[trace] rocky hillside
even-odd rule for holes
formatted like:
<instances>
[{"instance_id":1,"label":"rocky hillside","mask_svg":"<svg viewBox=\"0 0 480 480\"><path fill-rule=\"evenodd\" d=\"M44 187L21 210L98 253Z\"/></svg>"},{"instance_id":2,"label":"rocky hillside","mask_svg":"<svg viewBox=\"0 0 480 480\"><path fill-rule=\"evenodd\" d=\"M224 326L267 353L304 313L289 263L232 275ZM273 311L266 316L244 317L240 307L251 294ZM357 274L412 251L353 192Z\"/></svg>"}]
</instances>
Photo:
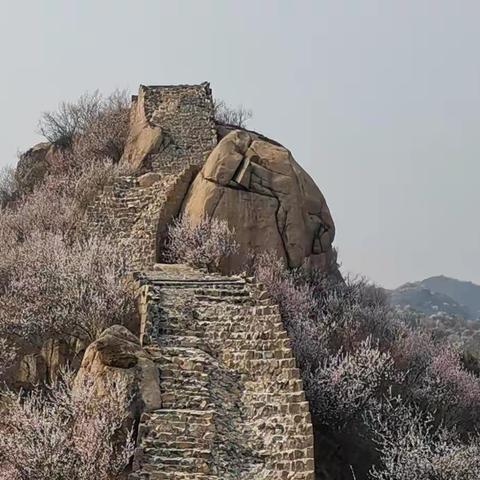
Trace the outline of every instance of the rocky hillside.
<instances>
[{"instance_id":1,"label":"rocky hillside","mask_svg":"<svg viewBox=\"0 0 480 480\"><path fill-rule=\"evenodd\" d=\"M338 276L333 240L335 229L325 198L288 149L262 135L218 121L209 84L196 85L141 87L131 103L87 97L76 105L63 105L60 113L46 117L50 142L39 144L23 154L15 172L14 194L0 212L0 238L5 246L0 259L0 337L10 349L4 378L15 389L32 390L32 402L44 405L34 397L68 365L76 375L73 392L68 380L51 390L75 399L68 412L86 424L72 423L71 437L89 438L74 429L85 429L101 441L97 448L103 464L84 459L95 443L76 439L70 447L62 441L58 447L74 452L66 466L87 465L81 474L54 471L57 478L110 480L128 472L128 479L284 479L314 480L313 426L301 376L278 306L245 272L256 258L269 253L272 261L296 268L307 262L326 275ZM88 410L109 413L101 423L76 415L76 397L85 392L92 396ZM0 477L5 456L14 472L26 470L24 459L17 462L0 440ZM182 251L171 255L173 225L193 233L190 244L183 235L177 243ZM10 406L22 421L23 403ZM108 411L98 399L114 396ZM209 271L214 263L224 274L241 276L220 276ZM182 266L193 250L193 269ZM0 424L0 437L14 426ZM80 108L87 120L75 124ZM5 445L20 441L6 436ZM37 453L27 460L39 464ZM55 417L61 424L63 412Z\"/></svg>"},{"instance_id":2,"label":"rocky hillside","mask_svg":"<svg viewBox=\"0 0 480 480\"><path fill-rule=\"evenodd\" d=\"M364 281L339 278L334 243L335 227L324 196L286 147L260 134L218 118L208 83L194 85L142 87L134 98L88 96L44 116L42 132L48 141L27 151L6 183L0 178L0 349L0 478L7 480L335 480L476 479L480 477L480 363L459 354L446 335L434 335L438 317L454 318L455 335L474 339L478 321L456 319L477 314L476 291L432 280L406 285L389 295ZM429 315L402 315L389 302ZM432 324L420 330L411 318Z\"/></svg>"},{"instance_id":3,"label":"rocky hillside","mask_svg":"<svg viewBox=\"0 0 480 480\"><path fill-rule=\"evenodd\" d=\"M467 310L467 318L476 319L480 319L480 286L468 281L463 281L443 276L434 276L421 281L422 285L434 292L448 296L461 305Z\"/></svg>"},{"instance_id":4,"label":"rocky hillside","mask_svg":"<svg viewBox=\"0 0 480 480\"><path fill-rule=\"evenodd\" d=\"M390 292L392 304L400 307L410 309L428 315L432 315L443 314L449 316L457 316L467 320L475 320L480 319L480 287L471 282L463 281L443 276L434 276L421 281L405 284Z\"/></svg>"}]
</instances>

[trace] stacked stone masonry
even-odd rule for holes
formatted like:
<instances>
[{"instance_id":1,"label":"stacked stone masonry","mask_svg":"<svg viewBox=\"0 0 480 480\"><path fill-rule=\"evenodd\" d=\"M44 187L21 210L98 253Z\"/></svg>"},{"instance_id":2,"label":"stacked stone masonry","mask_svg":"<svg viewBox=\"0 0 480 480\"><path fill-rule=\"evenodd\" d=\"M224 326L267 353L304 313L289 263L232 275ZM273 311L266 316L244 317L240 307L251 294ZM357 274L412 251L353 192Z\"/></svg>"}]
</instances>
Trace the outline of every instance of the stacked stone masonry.
<instances>
[{"instance_id":1,"label":"stacked stone masonry","mask_svg":"<svg viewBox=\"0 0 480 480\"><path fill-rule=\"evenodd\" d=\"M130 269L141 269L152 265L156 262L158 255L158 250L166 233L167 226L178 213L192 178L196 171L193 167L185 169L178 175L164 174L153 185L145 187L140 186L137 177L124 177L118 180L114 185L105 188L103 192L87 210L85 222L89 230L101 235L111 235L126 251Z\"/></svg>"},{"instance_id":2,"label":"stacked stone masonry","mask_svg":"<svg viewBox=\"0 0 480 480\"><path fill-rule=\"evenodd\" d=\"M141 418L131 480L314 480L312 422L298 371L278 310L259 289L242 278L215 276L178 266L157 266L153 272L137 274L142 344L158 366L161 392L161 408L144 412ZM132 145L125 164L137 168L137 176L124 176L103 192L87 211L85 225L94 233L111 236L126 249L130 270L149 272L158 260L167 225L181 210L183 200L192 181L208 154L217 143L211 94L208 84L191 86L141 87L132 107ZM153 181L143 181L146 170L157 177Z\"/></svg>"},{"instance_id":3,"label":"stacked stone masonry","mask_svg":"<svg viewBox=\"0 0 480 480\"><path fill-rule=\"evenodd\" d=\"M168 86L141 86L139 97L134 97L132 111L136 111L136 107L141 96L143 109L141 114L150 126L161 129L163 138L160 151L149 154L148 167L158 175L159 181L147 187L142 187L136 176L123 176L111 186L105 188L103 192L88 209L85 224L90 231L101 235L110 234L127 249L131 269L141 269L152 265L159 259L158 251L165 235L166 227L174 217L178 214L189 186L209 152L216 146L217 138L213 116L213 103L209 86L205 83L200 85ZM132 118L132 123L137 122L138 118Z\"/></svg>"},{"instance_id":4,"label":"stacked stone masonry","mask_svg":"<svg viewBox=\"0 0 480 480\"><path fill-rule=\"evenodd\" d=\"M161 128L165 136L163 147L161 151L152 157L151 166L153 170L174 173L184 168L186 164L202 165L206 156L217 144L217 134L214 121L213 104L210 87L205 83L200 85L187 85L154 87L141 86L141 93L144 97L144 106L145 116L150 125Z\"/></svg>"},{"instance_id":5,"label":"stacked stone masonry","mask_svg":"<svg viewBox=\"0 0 480 480\"><path fill-rule=\"evenodd\" d=\"M143 413L139 429L138 447L130 480L314 480L313 439L311 420L300 377L278 310L259 289L242 278L213 276L184 267L164 265L155 272L136 276L141 285L139 297L142 343L158 365L162 400L160 409Z\"/></svg>"}]
</instances>

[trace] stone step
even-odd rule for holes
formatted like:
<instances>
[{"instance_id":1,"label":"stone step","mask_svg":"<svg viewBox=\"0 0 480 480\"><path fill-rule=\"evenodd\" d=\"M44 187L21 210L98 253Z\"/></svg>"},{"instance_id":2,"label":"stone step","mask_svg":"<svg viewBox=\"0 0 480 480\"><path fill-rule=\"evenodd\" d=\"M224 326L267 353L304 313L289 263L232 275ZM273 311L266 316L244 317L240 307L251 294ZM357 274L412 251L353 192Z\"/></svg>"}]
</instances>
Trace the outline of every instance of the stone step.
<instances>
[{"instance_id":1,"label":"stone step","mask_svg":"<svg viewBox=\"0 0 480 480\"><path fill-rule=\"evenodd\" d=\"M198 458L159 456L155 455L155 449L153 448L151 453L147 450L143 453L147 461L143 467L143 473L148 473L151 471L156 471L160 470L166 472L199 473L210 473L209 463L207 458Z\"/></svg>"},{"instance_id":2,"label":"stone step","mask_svg":"<svg viewBox=\"0 0 480 480\"><path fill-rule=\"evenodd\" d=\"M219 477L214 475L195 473L167 472L153 469L147 473L142 474L137 472L129 475L129 480L224 480Z\"/></svg>"},{"instance_id":3,"label":"stone step","mask_svg":"<svg viewBox=\"0 0 480 480\"><path fill-rule=\"evenodd\" d=\"M233 284L231 288L225 288L225 285L218 286L217 288L198 288L200 287L195 288L194 293L196 297L204 295L207 296L220 296L224 297L237 296L241 296L250 297L251 293L244 285L240 284Z\"/></svg>"},{"instance_id":4,"label":"stone step","mask_svg":"<svg viewBox=\"0 0 480 480\"><path fill-rule=\"evenodd\" d=\"M270 329L283 330L283 323L278 315L266 315L262 317L253 316L251 317L240 317L225 315L221 320L210 315L206 316L202 314L199 319L195 312L193 313L194 319L186 313L182 318L178 311L169 311L162 308L159 313L161 320L157 320L157 325L162 326L172 325L177 325L181 327L191 324L195 326L204 327L210 327L214 325L223 329L219 330L217 327L212 333L214 336L216 331L222 331L227 327L231 332L238 331L244 333L252 330L252 325L255 325L255 331L265 331Z\"/></svg>"},{"instance_id":5,"label":"stone step","mask_svg":"<svg viewBox=\"0 0 480 480\"><path fill-rule=\"evenodd\" d=\"M205 333L203 330L191 329L187 326L175 325L176 324L171 325L167 322L163 322L156 325L156 330L155 335L157 336L151 338L152 343L154 341L158 345L162 345L162 338L177 338L196 337L201 341L205 339ZM166 346L170 346L167 342ZM187 344L185 347L189 346Z\"/></svg>"},{"instance_id":6,"label":"stone step","mask_svg":"<svg viewBox=\"0 0 480 480\"><path fill-rule=\"evenodd\" d=\"M262 431L263 443L266 445L270 445L273 443L286 444L290 444L292 438L296 437L301 438L305 436L308 437L312 431L311 425L306 425L306 421L311 422L310 414L303 414L301 415L294 415L274 416L266 418L250 419L244 424L254 427L255 431Z\"/></svg>"},{"instance_id":7,"label":"stone step","mask_svg":"<svg viewBox=\"0 0 480 480\"><path fill-rule=\"evenodd\" d=\"M262 474L262 480L279 480L284 478L290 480L315 480L314 465L313 459L297 459L299 460L287 461L279 461L275 463L271 469L266 469ZM250 480L256 480L255 478Z\"/></svg>"},{"instance_id":8,"label":"stone step","mask_svg":"<svg viewBox=\"0 0 480 480\"><path fill-rule=\"evenodd\" d=\"M177 280L165 278L150 280L151 285L167 289L174 289L179 288L183 291L188 290L205 289L209 289L213 290L221 288L226 289L232 289L232 290L245 288L246 282L241 279L215 279L211 280L207 279Z\"/></svg>"},{"instance_id":9,"label":"stone step","mask_svg":"<svg viewBox=\"0 0 480 480\"><path fill-rule=\"evenodd\" d=\"M237 351L226 349L219 355L220 360L227 365L233 365L242 364L249 368L252 366L261 368L263 369L266 365L272 369L281 368L295 368L295 362L290 362L294 359L290 349L282 348L283 349L271 350L243 350Z\"/></svg>"},{"instance_id":10,"label":"stone step","mask_svg":"<svg viewBox=\"0 0 480 480\"><path fill-rule=\"evenodd\" d=\"M289 338L285 330L270 329L266 330L256 331L250 327L250 331L243 331L239 329L234 331L230 330L226 330L215 332L211 335L211 340L220 340L224 341L231 340L242 340L244 337L246 341L257 340L261 341L268 340L288 340ZM283 327L283 324L275 324L279 327ZM275 327L274 323L273 327Z\"/></svg>"},{"instance_id":11,"label":"stone step","mask_svg":"<svg viewBox=\"0 0 480 480\"><path fill-rule=\"evenodd\" d=\"M244 317L260 317L274 315L280 315L280 311L278 306L268 304L260 306L250 305L248 306L235 304L229 305L223 305L219 306L214 304L209 307L211 308L205 308L207 307L204 303L202 306L202 314L216 317L221 316L226 313L233 316Z\"/></svg>"},{"instance_id":12,"label":"stone step","mask_svg":"<svg viewBox=\"0 0 480 480\"><path fill-rule=\"evenodd\" d=\"M213 425L214 417L208 418L201 418L189 415L186 420L181 420L178 415L166 414L160 412L173 411L179 412L194 411L193 409L180 409L176 408L172 409L157 410L157 414L151 416L142 423L142 434L145 439L150 439L167 444L178 442L186 444L194 443L198 447L207 448L210 444L213 438ZM209 409L197 410L196 411L208 412Z\"/></svg>"},{"instance_id":13,"label":"stone step","mask_svg":"<svg viewBox=\"0 0 480 480\"><path fill-rule=\"evenodd\" d=\"M254 339L241 337L243 338L231 338L225 339L223 345L225 350L233 351L256 350L264 350L269 351L281 349L289 349L291 345L291 342L289 338L279 339Z\"/></svg>"},{"instance_id":14,"label":"stone step","mask_svg":"<svg viewBox=\"0 0 480 480\"><path fill-rule=\"evenodd\" d=\"M289 461L308 458L313 458L313 446L308 447L301 447L293 449L283 450L279 452L272 455L271 458L275 460L291 460ZM259 453L266 453L266 451L262 451Z\"/></svg>"},{"instance_id":15,"label":"stone step","mask_svg":"<svg viewBox=\"0 0 480 480\"><path fill-rule=\"evenodd\" d=\"M178 361L183 363L188 362L188 365L192 366L196 364L207 365L211 363L213 358L212 356L200 349L196 348L186 347L178 345L161 347L156 348L160 363L163 358L165 362L173 362Z\"/></svg>"},{"instance_id":16,"label":"stone step","mask_svg":"<svg viewBox=\"0 0 480 480\"><path fill-rule=\"evenodd\" d=\"M211 354L213 348L222 346L229 341L237 341L236 348L241 353L242 343L245 338L245 349L250 351L255 342L258 342L259 347L263 350L268 350L265 342L278 342L289 341L287 333L282 328L282 324L271 324L266 328L262 330L254 330L251 326L234 324L226 326L220 330L209 332L209 323L186 325L171 323L167 321L157 325L155 341L159 346L174 346L179 345L183 347L196 348L205 352ZM179 343L175 343L177 338Z\"/></svg>"},{"instance_id":17,"label":"stone step","mask_svg":"<svg viewBox=\"0 0 480 480\"><path fill-rule=\"evenodd\" d=\"M140 428L139 435L146 439L156 439L161 442L174 440L178 442L196 442L201 445L207 446L213 437L212 430L214 410L205 409L201 410L195 409L168 409L164 408L153 411L143 413L140 422Z\"/></svg>"},{"instance_id":18,"label":"stone step","mask_svg":"<svg viewBox=\"0 0 480 480\"><path fill-rule=\"evenodd\" d=\"M211 321L223 323L235 320L235 323L247 322L251 322L255 319L258 322L270 321L274 320L278 324L282 324L281 317L278 308L267 305L261 308L254 306L254 299L250 300L248 305L244 303L228 303L224 301L218 304L218 298L215 298L212 302L202 301L197 302L191 299L185 304L186 299L167 297L159 309L166 316L178 317L178 313L187 307L191 311L195 311L195 319L201 321Z\"/></svg>"},{"instance_id":19,"label":"stone step","mask_svg":"<svg viewBox=\"0 0 480 480\"><path fill-rule=\"evenodd\" d=\"M154 419L162 418L164 422L166 421L176 423L181 423L186 424L193 420L195 424L209 424L214 416L215 412L214 410L206 410L198 411L200 410L170 409L166 409L162 408L143 413L141 420L142 422Z\"/></svg>"},{"instance_id":20,"label":"stone step","mask_svg":"<svg viewBox=\"0 0 480 480\"><path fill-rule=\"evenodd\" d=\"M145 451L146 454L154 453L155 457L160 458L188 459L208 459L211 455L211 450L207 449L195 448L195 446L188 448L176 447L178 443L168 447L163 447L158 444L154 444L150 447L146 446Z\"/></svg>"},{"instance_id":21,"label":"stone step","mask_svg":"<svg viewBox=\"0 0 480 480\"><path fill-rule=\"evenodd\" d=\"M294 357L289 357L287 358L280 358L258 359L252 359L246 360L242 362L242 366L257 374L268 372L272 372L280 370L287 369L296 368L296 363ZM231 364L235 365L234 360Z\"/></svg>"},{"instance_id":22,"label":"stone step","mask_svg":"<svg viewBox=\"0 0 480 480\"><path fill-rule=\"evenodd\" d=\"M307 401L277 402L270 402L268 403L251 400L248 405L244 410L245 413L254 420L269 415L285 415L289 414L294 415L308 410L309 406ZM245 398L248 399L248 394L245 394Z\"/></svg>"},{"instance_id":23,"label":"stone step","mask_svg":"<svg viewBox=\"0 0 480 480\"><path fill-rule=\"evenodd\" d=\"M233 305L245 305L252 304L253 300L249 297L232 295L228 296L204 295L196 295L195 299L200 303L199 307L201 308L203 304L208 303L219 303Z\"/></svg>"},{"instance_id":24,"label":"stone step","mask_svg":"<svg viewBox=\"0 0 480 480\"><path fill-rule=\"evenodd\" d=\"M208 347L203 340L203 339L195 335L163 335L157 338L157 343L160 348L171 347L195 348L204 352L210 354Z\"/></svg>"},{"instance_id":25,"label":"stone step","mask_svg":"<svg viewBox=\"0 0 480 480\"><path fill-rule=\"evenodd\" d=\"M276 393L262 391L258 391L244 392L244 400L250 403L257 402L267 404L277 404L282 405L288 403L303 404L307 407L305 395L304 390L296 392L274 392Z\"/></svg>"},{"instance_id":26,"label":"stone step","mask_svg":"<svg viewBox=\"0 0 480 480\"><path fill-rule=\"evenodd\" d=\"M155 446L162 449L173 449L177 448L188 449L207 449L212 442L208 440L203 441L201 438L196 438L192 436L188 437L184 436L180 438L178 435L168 434L161 434L159 435L145 436L143 444L147 447Z\"/></svg>"},{"instance_id":27,"label":"stone step","mask_svg":"<svg viewBox=\"0 0 480 480\"><path fill-rule=\"evenodd\" d=\"M148 279L149 284L166 283L187 284L198 283L202 285L215 284L232 284L237 283L246 284L245 278L238 276L226 276L215 273L209 273L205 270L201 271L192 268L186 265L159 264L155 270L142 272L142 276Z\"/></svg>"}]
</instances>

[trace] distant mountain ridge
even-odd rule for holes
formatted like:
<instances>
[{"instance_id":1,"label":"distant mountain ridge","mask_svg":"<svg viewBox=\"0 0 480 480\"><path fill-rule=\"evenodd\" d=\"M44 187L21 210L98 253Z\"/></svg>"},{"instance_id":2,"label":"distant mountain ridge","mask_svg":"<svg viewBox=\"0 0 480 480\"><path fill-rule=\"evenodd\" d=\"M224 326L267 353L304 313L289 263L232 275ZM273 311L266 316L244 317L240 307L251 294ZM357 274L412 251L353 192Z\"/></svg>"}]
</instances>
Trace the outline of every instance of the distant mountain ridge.
<instances>
[{"instance_id":1,"label":"distant mountain ridge","mask_svg":"<svg viewBox=\"0 0 480 480\"><path fill-rule=\"evenodd\" d=\"M402 308L408 308L424 314L431 315L442 313L449 315L458 316L472 320L480 319L480 286L468 281L463 281L441 275L432 277L419 281L405 284L391 291L391 303Z\"/></svg>"}]
</instances>

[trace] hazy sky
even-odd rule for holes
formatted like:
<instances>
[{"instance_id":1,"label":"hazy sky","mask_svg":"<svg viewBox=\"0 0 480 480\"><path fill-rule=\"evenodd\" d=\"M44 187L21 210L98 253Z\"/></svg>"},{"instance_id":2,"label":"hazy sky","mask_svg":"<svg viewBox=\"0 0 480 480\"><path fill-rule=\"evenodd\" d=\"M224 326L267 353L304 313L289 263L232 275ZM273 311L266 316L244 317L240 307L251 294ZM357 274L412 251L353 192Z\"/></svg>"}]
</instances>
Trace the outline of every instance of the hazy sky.
<instances>
[{"instance_id":1,"label":"hazy sky","mask_svg":"<svg viewBox=\"0 0 480 480\"><path fill-rule=\"evenodd\" d=\"M480 283L480 2L476 0L314 0L310 1L148 0L0 0L0 164L13 163L17 152L40 140L35 133L39 113L56 107L60 100L73 100L86 91L126 88L134 94L139 84L163 84L211 82L215 95L235 105L241 103L255 111L250 126L285 144L318 184L326 196L337 226L337 244L344 270L363 274L387 287L441 273Z\"/></svg>"}]
</instances>

